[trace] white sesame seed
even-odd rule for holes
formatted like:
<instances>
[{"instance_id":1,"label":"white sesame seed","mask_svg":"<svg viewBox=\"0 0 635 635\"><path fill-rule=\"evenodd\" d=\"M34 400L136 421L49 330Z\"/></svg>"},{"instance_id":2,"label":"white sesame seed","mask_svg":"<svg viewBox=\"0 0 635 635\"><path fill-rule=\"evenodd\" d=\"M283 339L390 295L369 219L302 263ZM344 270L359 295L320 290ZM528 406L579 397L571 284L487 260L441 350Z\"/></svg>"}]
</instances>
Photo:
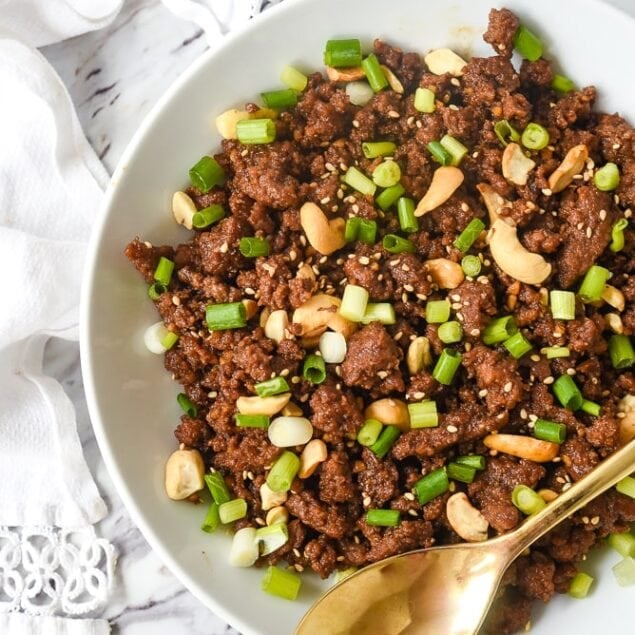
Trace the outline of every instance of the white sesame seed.
<instances>
[{"instance_id":1,"label":"white sesame seed","mask_svg":"<svg viewBox=\"0 0 635 635\"><path fill-rule=\"evenodd\" d=\"M417 517L418 515L418 514L417 510L413 509L409 509L408 512L408 513L410 516Z\"/></svg>"},{"instance_id":2,"label":"white sesame seed","mask_svg":"<svg viewBox=\"0 0 635 635\"><path fill-rule=\"evenodd\" d=\"M513 385L511 381L509 382L508 382L504 385L503 390L506 394L507 393L511 392Z\"/></svg>"},{"instance_id":3,"label":"white sesame seed","mask_svg":"<svg viewBox=\"0 0 635 635\"><path fill-rule=\"evenodd\" d=\"M425 393L423 392L418 391L414 393L412 395L414 399L422 399L425 397Z\"/></svg>"},{"instance_id":4,"label":"white sesame seed","mask_svg":"<svg viewBox=\"0 0 635 635\"><path fill-rule=\"evenodd\" d=\"M216 398L218 394L217 391L211 391L208 393L208 397L211 399L215 399Z\"/></svg>"},{"instance_id":5,"label":"white sesame seed","mask_svg":"<svg viewBox=\"0 0 635 635\"><path fill-rule=\"evenodd\" d=\"M227 242L225 242L220 246L219 251L221 253L227 253L229 247Z\"/></svg>"},{"instance_id":6,"label":"white sesame seed","mask_svg":"<svg viewBox=\"0 0 635 635\"><path fill-rule=\"evenodd\" d=\"M458 428L456 426L452 425L448 425L447 428L446 428L449 433L456 433L458 432Z\"/></svg>"},{"instance_id":7,"label":"white sesame seed","mask_svg":"<svg viewBox=\"0 0 635 635\"><path fill-rule=\"evenodd\" d=\"M532 354L530 358L533 362L539 362L541 358L540 357L540 356L536 354Z\"/></svg>"},{"instance_id":8,"label":"white sesame seed","mask_svg":"<svg viewBox=\"0 0 635 635\"><path fill-rule=\"evenodd\" d=\"M455 86L460 87L460 82L458 78L453 77L450 81L451 84Z\"/></svg>"},{"instance_id":9,"label":"white sesame seed","mask_svg":"<svg viewBox=\"0 0 635 635\"><path fill-rule=\"evenodd\" d=\"M607 211L603 209L599 211L599 218L603 221L606 219L607 215Z\"/></svg>"},{"instance_id":10,"label":"white sesame seed","mask_svg":"<svg viewBox=\"0 0 635 635\"><path fill-rule=\"evenodd\" d=\"M353 127L358 128L359 128L360 124L359 121L355 120L353 120L352 123Z\"/></svg>"},{"instance_id":11,"label":"white sesame seed","mask_svg":"<svg viewBox=\"0 0 635 635\"><path fill-rule=\"evenodd\" d=\"M483 398L487 396L488 395L488 391L487 389L483 389L479 391L478 396L481 398Z\"/></svg>"},{"instance_id":12,"label":"white sesame seed","mask_svg":"<svg viewBox=\"0 0 635 635\"><path fill-rule=\"evenodd\" d=\"M458 106L454 104L451 104L447 107L451 110L455 111L459 111L459 107Z\"/></svg>"},{"instance_id":13,"label":"white sesame seed","mask_svg":"<svg viewBox=\"0 0 635 635\"><path fill-rule=\"evenodd\" d=\"M387 113L390 118L395 118L395 119L400 117L400 113L394 110L391 110Z\"/></svg>"},{"instance_id":14,"label":"white sesame seed","mask_svg":"<svg viewBox=\"0 0 635 635\"><path fill-rule=\"evenodd\" d=\"M542 191L543 195L549 197L553 194L552 190L548 188L543 188Z\"/></svg>"},{"instance_id":15,"label":"white sesame seed","mask_svg":"<svg viewBox=\"0 0 635 635\"><path fill-rule=\"evenodd\" d=\"M358 262L364 266L369 264L370 263L370 259L366 256L361 256L360 258L359 256Z\"/></svg>"},{"instance_id":16,"label":"white sesame seed","mask_svg":"<svg viewBox=\"0 0 635 635\"><path fill-rule=\"evenodd\" d=\"M520 415L521 419L525 420L528 418L528 414L526 410L527 409L522 408L520 412Z\"/></svg>"},{"instance_id":17,"label":"white sesame seed","mask_svg":"<svg viewBox=\"0 0 635 635\"><path fill-rule=\"evenodd\" d=\"M404 498L407 500L414 501L415 499L415 495L411 492L407 492L403 494L403 498Z\"/></svg>"},{"instance_id":18,"label":"white sesame seed","mask_svg":"<svg viewBox=\"0 0 635 635\"><path fill-rule=\"evenodd\" d=\"M404 286L404 290L408 292L414 292L414 288L413 286L409 284L405 284Z\"/></svg>"},{"instance_id":19,"label":"white sesame seed","mask_svg":"<svg viewBox=\"0 0 635 635\"><path fill-rule=\"evenodd\" d=\"M473 337L478 337L480 334L480 330L477 328L475 328L471 330L469 334Z\"/></svg>"},{"instance_id":20,"label":"white sesame seed","mask_svg":"<svg viewBox=\"0 0 635 635\"><path fill-rule=\"evenodd\" d=\"M630 208L624 211L624 217L627 218L631 218L632 216L632 211Z\"/></svg>"},{"instance_id":21,"label":"white sesame seed","mask_svg":"<svg viewBox=\"0 0 635 635\"><path fill-rule=\"evenodd\" d=\"M543 381L544 384L548 385L553 384L555 380L553 376L547 376Z\"/></svg>"},{"instance_id":22,"label":"white sesame seed","mask_svg":"<svg viewBox=\"0 0 635 635\"><path fill-rule=\"evenodd\" d=\"M576 375L576 370L573 368L568 368L566 371L567 375L574 376Z\"/></svg>"},{"instance_id":23,"label":"white sesame seed","mask_svg":"<svg viewBox=\"0 0 635 635\"><path fill-rule=\"evenodd\" d=\"M369 496L365 496L363 499L363 506L366 507L370 506L370 505L372 501L370 497Z\"/></svg>"}]
</instances>

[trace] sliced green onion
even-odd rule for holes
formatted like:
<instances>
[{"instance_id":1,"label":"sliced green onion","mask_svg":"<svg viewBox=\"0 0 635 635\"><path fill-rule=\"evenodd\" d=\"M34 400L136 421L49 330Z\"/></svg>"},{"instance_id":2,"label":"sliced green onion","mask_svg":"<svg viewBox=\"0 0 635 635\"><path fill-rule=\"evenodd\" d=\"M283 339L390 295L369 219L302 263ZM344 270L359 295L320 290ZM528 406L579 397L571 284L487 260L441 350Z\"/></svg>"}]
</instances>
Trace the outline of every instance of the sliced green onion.
<instances>
[{"instance_id":1,"label":"sliced green onion","mask_svg":"<svg viewBox=\"0 0 635 635\"><path fill-rule=\"evenodd\" d=\"M178 334L168 330L168 332L161 341L161 345L166 349L164 350L169 350L175 345L179 338Z\"/></svg>"},{"instance_id":2,"label":"sliced green onion","mask_svg":"<svg viewBox=\"0 0 635 635\"><path fill-rule=\"evenodd\" d=\"M344 237L347 242L351 242L357 239L359 232L360 225L361 219L358 217L351 217L346 220Z\"/></svg>"},{"instance_id":3,"label":"sliced green onion","mask_svg":"<svg viewBox=\"0 0 635 635\"><path fill-rule=\"evenodd\" d=\"M384 188L391 187L397 184L401 177L401 170L397 162L393 160L385 160L376 167L373 171L372 178L374 183L378 186Z\"/></svg>"},{"instance_id":4,"label":"sliced green onion","mask_svg":"<svg viewBox=\"0 0 635 635\"><path fill-rule=\"evenodd\" d=\"M297 91L288 88L286 89L282 89L260 93L264 104L267 108L278 109L283 109L290 108L297 105L298 99Z\"/></svg>"},{"instance_id":5,"label":"sliced green onion","mask_svg":"<svg viewBox=\"0 0 635 635\"><path fill-rule=\"evenodd\" d=\"M382 245L385 250L391 253L400 254L398 253L408 252L412 253L416 251L416 246L409 240L393 234L386 234L382 241Z\"/></svg>"},{"instance_id":6,"label":"sliced green onion","mask_svg":"<svg viewBox=\"0 0 635 635\"><path fill-rule=\"evenodd\" d=\"M163 283L155 282L149 286L148 290L148 294L151 299L155 301L159 299L162 294L167 292L167 288Z\"/></svg>"},{"instance_id":7,"label":"sliced green onion","mask_svg":"<svg viewBox=\"0 0 635 635\"><path fill-rule=\"evenodd\" d=\"M503 342L508 339L518 331L517 325L513 316L505 316L498 318L496 318L489 322L483 332L482 339L486 345L490 345Z\"/></svg>"},{"instance_id":8,"label":"sliced green onion","mask_svg":"<svg viewBox=\"0 0 635 635\"><path fill-rule=\"evenodd\" d=\"M195 418L198 414L198 410L195 404L194 405L184 392L177 395L177 401L179 405L185 414L191 418Z\"/></svg>"},{"instance_id":9,"label":"sliced green onion","mask_svg":"<svg viewBox=\"0 0 635 635\"><path fill-rule=\"evenodd\" d=\"M267 144L273 142L276 138L276 130L275 123L268 117L263 119L245 119L241 120L236 123L236 133L238 141L243 144Z\"/></svg>"},{"instance_id":10,"label":"sliced green onion","mask_svg":"<svg viewBox=\"0 0 635 635\"><path fill-rule=\"evenodd\" d=\"M446 134L440 141L441 146L449 153L452 159L450 165L455 166L459 165L468 152L468 148L455 138Z\"/></svg>"},{"instance_id":11,"label":"sliced green onion","mask_svg":"<svg viewBox=\"0 0 635 635\"><path fill-rule=\"evenodd\" d=\"M370 526L393 527L398 526L400 521L400 513L398 510L376 509L368 509L366 516L366 521Z\"/></svg>"},{"instance_id":12,"label":"sliced green onion","mask_svg":"<svg viewBox=\"0 0 635 635\"><path fill-rule=\"evenodd\" d=\"M251 415L238 413L234 415L237 426L245 428L257 428L264 429L268 428L270 421L269 415Z\"/></svg>"},{"instance_id":13,"label":"sliced green onion","mask_svg":"<svg viewBox=\"0 0 635 635\"><path fill-rule=\"evenodd\" d=\"M606 284L611 275L610 271L603 267L596 265L592 265L586 273L578 293L584 302L594 302L600 300Z\"/></svg>"},{"instance_id":14,"label":"sliced green onion","mask_svg":"<svg viewBox=\"0 0 635 635\"><path fill-rule=\"evenodd\" d=\"M383 424L377 420L373 419L369 419L364 422L357 435L357 441L362 445L368 447L372 446L377 440L383 428Z\"/></svg>"},{"instance_id":15,"label":"sliced green onion","mask_svg":"<svg viewBox=\"0 0 635 635\"><path fill-rule=\"evenodd\" d=\"M225 303L209 305L206 306L206 321L209 329L213 331L240 328L246 326L247 322L246 310L243 302L236 302L232 303Z\"/></svg>"},{"instance_id":16,"label":"sliced green onion","mask_svg":"<svg viewBox=\"0 0 635 635\"><path fill-rule=\"evenodd\" d=\"M601 406L594 402L584 399L581 408L582 411L593 416L599 416L601 412Z\"/></svg>"},{"instance_id":17,"label":"sliced green onion","mask_svg":"<svg viewBox=\"0 0 635 635\"><path fill-rule=\"evenodd\" d=\"M262 382L255 384L254 388L258 396L263 397L267 397L272 396L286 392L290 390L288 383L284 377L279 376Z\"/></svg>"},{"instance_id":18,"label":"sliced green onion","mask_svg":"<svg viewBox=\"0 0 635 635\"><path fill-rule=\"evenodd\" d=\"M624 557L631 557L635 556L635 536L631 533L615 533L608 536L608 545Z\"/></svg>"},{"instance_id":19,"label":"sliced green onion","mask_svg":"<svg viewBox=\"0 0 635 635\"><path fill-rule=\"evenodd\" d=\"M524 485L517 485L512 492L512 504L516 507L525 515L531 515L542 510L547 504L541 496L532 489Z\"/></svg>"},{"instance_id":20,"label":"sliced green onion","mask_svg":"<svg viewBox=\"0 0 635 635\"><path fill-rule=\"evenodd\" d=\"M293 67L289 66L285 66L282 71L280 78L283 84L296 91L303 92L307 85L308 81L308 77Z\"/></svg>"},{"instance_id":21,"label":"sliced green onion","mask_svg":"<svg viewBox=\"0 0 635 635\"><path fill-rule=\"evenodd\" d=\"M455 240L453 245L463 253L467 252L485 228L484 224L480 219L474 218L468 224L461 233Z\"/></svg>"},{"instance_id":22,"label":"sliced green onion","mask_svg":"<svg viewBox=\"0 0 635 635\"><path fill-rule=\"evenodd\" d=\"M290 571L280 569L274 566L269 566L262 581L261 586L262 590L272 595L293 601L297 598L302 582L300 576Z\"/></svg>"},{"instance_id":23,"label":"sliced green onion","mask_svg":"<svg viewBox=\"0 0 635 635\"><path fill-rule=\"evenodd\" d=\"M449 479L465 483L472 483L476 474L476 468L456 462L451 462L447 467L447 474Z\"/></svg>"},{"instance_id":24,"label":"sliced green onion","mask_svg":"<svg viewBox=\"0 0 635 635\"><path fill-rule=\"evenodd\" d=\"M265 556L270 554L278 549L288 542L289 536L287 524L282 522L272 525L258 528L256 531L256 540L263 545L259 555Z\"/></svg>"},{"instance_id":25,"label":"sliced green onion","mask_svg":"<svg viewBox=\"0 0 635 635\"><path fill-rule=\"evenodd\" d=\"M476 470L484 470L486 466L486 460L484 456L480 455L468 455L466 456L461 456L455 459L455 462L461 464L466 465L475 469Z\"/></svg>"},{"instance_id":26,"label":"sliced green onion","mask_svg":"<svg viewBox=\"0 0 635 635\"><path fill-rule=\"evenodd\" d=\"M562 406L570 410L575 411L581 407L583 401L583 397L578 387L570 376L565 374L560 376L553 384L553 392L558 399Z\"/></svg>"},{"instance_id":27,"label":"sliced green onion","mask_svg":"<svg viewBox=\"0 0 635 635\"><path fill-rule=\"evenodd\" d=\"M396 316L394 308L390 303L368 303L366 307L365 313L361 321L364 324L369 324L372 322L379 322L383 324L390 325L396 323Z\"/></svg>"},{"instance_id":28,"label":"sliced green onion","mask_svg":"<svg viewBox=\"0 0 635 635\"><path fill-rule=\"evenodd\" d=\"M266 479L267 485L275 492L287 492L291 487L293 481L296 476L300 466L300 459L293 453L289 451L283 451L272 467Z\"/></svg>"},{"instance_id":29,"label":"sliced green onion","mask_svg":"<svg viewBox=\"0 0 635 635\"><path fill-rule=\"evenodd\" d=\"M417 111L424 113L433 113L435 110L435 94L431 89L419 87L415 90L414 107Z\"/></svg>"},{"instance_id":30,"label":"sliced green onion","mask_svg":"<svg viewBox=\"0 0 635 635\"><path fill-rule=\"evenodd\" d=\"M369 84L375 93L379 92L388 86L388 82L384 73L375 54L372 53L362 60L361 65L366 75Z\"/></svg>"},{"instance_id":31,"label":"sliced green onion","mask_svg":"<svg viewBox=\"0 0 635 635\"><path fill-rule=\"evenodd\" d=\"M399 429L393 425L386 425L381 432L376 442L371 445L370 449L378 458L382 459L389 451L401 433Z\"/></svg>"},{"instance_id":32,"label":"sliced green onion","mask_svg":"<svg viewBox=\"0 0 635 635\"><path fill-rule=\"evenodd\" d=\"M373 196L376 191L376 187L375 183L354 166L350 166L342 178L342 179L346 184L362 194L368 196Z\"/></svg>"},{"instance_id":33,"label":"sliced green onion","mask_svg":"<svg viewBox=\"0 0 635 635\"><path fill-rule=\"evenodd\" d=\"M503 345L515 359L519 359L532 349L532 344L525 338L523 334L519 331L503 342Z\"/></svg>"},{"instance_id":34,"label":"sliced green onion","mask_svg":"<svg viewBox=\"0 0 635 635\"><path fill-rule=\"evenodd\" d=\"M377 231L377 222L373 220L363 219L358 219L360 220L358 232L357 239L361 242L368 245L374 245L375 243Z\"/></svg>"},{"instance_id":35,"label":"sliced green onion","mask_svg":"<svg viewBox=\"0 0 635 635\"><path fill-rule=\"evenodd\" d=\"M201 529L207 533L213 533L218 527L220 523L219 510L219 506L216 502L212 502L209 507L205 517L201 526Z\"/></svg>"},{"instance_id":36,"label":"sliced green onion","mask_svg":"<svg viewBox=\"0 0 635 635\"><path fill-rule=\"evenodd\" d=\"M420 504L424 505L444 493L449 490L449 480L445 468L440 468L431 472L418 481L413 488Z\"/></svg>"},{"instance_id":37,"label":"sliced green onion","mask_svg":"<svg viewBox=\"0 0 635 635\"><path fill-rule=\"evenodd\" d=\"M326 378L326 369L324 359L320 356L313 354L309 354L305 359L303 365L303 378L313 384L320 384L324 382Z\"/></svg>"},{"instance_id":38,"label":"sliced green onion","mask_svg":"<svg viewBox=\"0 0 635 635\"><path fill-rule=\"evenodd\" d=\"M559 92L564 93L569 93L575 89L575 83L570 79L560 74L555 74L551 83L551 88Z\"/></svg>"},{"instance_id":39,"label":"sliced green onion","mask_svg":"<svg viewBox=\"0 0 635 635\"><path fill-rule=\"evenodd\" d=\"M620 334L614 334L609 340L609 353L612 365L617 369L622 369L631 367L635 361L635 352L628 336Z\"/></svg>"},{"instance_id":40,"label":"sliced green onion","mask_svg":"<svg viewBox=\"0 0 635 635\"><path fill-rule=\"evenodd\" d=\"M387 211L393 204L397 202L400 197L404 195L405 191L404 187L400 183L384 190L376 197L375 202L383 211Z\"/></svg>"},{"instance_id":41,"label":"sliced green onion","mask_svg":"<svg viewBox=\"0 0 635 635\"><path fill-rule=\"evenodd\" d=\"M536 61L542 57L543 51L543 46L541 40L531 31L526 26L520 25L514 37L514 47L521 56L530 61Z\"/></svg>"},{"instance_id":42,"label":"sliced green onion","mask_svg":"<svg viewBox=\"0 0 635 635\"><path fill-rule=\"evenodd\" d=\"M635 584L635 560L631 557L626 557L619 563L612 567L612 570L615 576L617 583L621 586L630 586Z\"/></svg>"},{"instance_id":43,"label":"sliced green onion","mask_svg":"<svg viewBox=\"0 0 635 635\"><path fill-rule=\"evenodd\" d=\"M510 124L508 120L500 120L494 126L494 131L501 143L506 147L510 141L516 142L520 140L520 133Z\"/></svg>"},{"instance_id":44,"label":"sliced green onion","mask_svg":"<svg viewBox=\"0 0 635 635\"><path fill-rule=\"evenodd\" d=\"M438 336L442 343L448 344L460 342L463 336L463 329L461 325L458 321L448 321L439 325L437 332Z\"/></svg>"},{"instance_id":45,"label":"sliced green onion","mask_svg":"<svg viewBox=\"0 0 635 635\"><path fill-rule=\"evenodd\" d=\"M578 572L571 581L569 586L568 593L570 596L576 599L582 599L586 598L594 581L594 578L583 572Z\"/></svg>"},{"instance_id":46,"label":"sliced green onion","mask_svg":"<svg viewBox=\"0 0 635 635\"><path fill-rule=\"evenodd\" d=\"M561 423L554 422L538 418L534 423L533 434L538 439L558 444L562 444L566 440L567 432L566 425Z\"/></svg>"},{"instance_id":47,"label":"sliced green onion","mask_svg":"<svg viewBox=\"0 0 635 635\"><path fill-rule=\"evenodd\" d=\"M340 315L349 320L355 322L361 322L364 317L369 297L368 291L364 288L360 286L347 284L344 289L342 300L339 310Z\"/></svg>"},{"instance_id":48,"label":"sliced green onion","mask_svg":"<svg viewBox=\"0 0 635 635\"><path fill-rule=\"evenodd\" d=\"M522 145L531 150L542 150L549 144L550 136L547 130L542 125L535 123L529 123L523 132L521 138Z\"/></svg>"},{"instance_id":49,"label":"sliced green onion","mask_svg":"<svg viewBox=\"0 0 635 635\"><path fill-rule=\"evenodd\" d=\"M365 157L369 159L378 158L376 157L392 156L396 150L397 146L396 143L389 141L379 141L377 142L366 142L362 143L362 150Z\"/></svg>"},{"instance_id":50,"label":"sliced green onion","mask_svg":"<svg viewBox=\"0 0 635 635\"><path fill-rule=\"evenodd\" d=\"M270 246L266 239L254 237L242 237L239 242L239 249L242 255L249 258L253 258L270 255Z\"/></svg>"},{"instance_id":51,"label":"sliced green onion","mask_svg":"<svg viewBox=\"0 0 635 635\"><path fill-rule=\"evenodd\" d=\"M195 188L204 193L208 192L212 188L217 185L222 185L225 181L225 174L223 169L219 163L213 158L208 156L203 156L189 171L189 175L191 183Z\"/></svg>"},{"instance_id":52,"label":"sliced green onion","mask_svg":"<svg viewBox=\"0 0 635 635\"><path fill-rule=\"evenodd\" d=\"M174 268L174 262L169 259L162 256L159 260L153 276L156 281L166 286L170 283L172 275Z\"/></svg>"},{"instance_id":53,"label":"sliced green onion","mask_svg":"<svg viewBox=\"0 0 635 635\"><path fill-rule=\"evenodd\" d=\"M401 230L407 233L417 232L419 228L417 219L414 214L415 208L415 204L412 198L402 197L398 199L397 209L399 222Z\"/></svg>"},{"instance_id":54,"label":"sliced green onion","mask_svg":"<svg viewBox=\"0 0 635 635\"><path fill-rule=\"evenodd\" d=\"M616 490L620 493L628 496L631 498L635 499L635 477L627 476L617 483Z\"/></svg>"},{"instance_id":55,"label":"sliced green onion","mask_svg":"<svg viewBox=\"0 0 635 635\"><path fill-rule=\"evenodd\" d=\"M433 370L432 376L440 383L447 386L452 383L455 374L461 364L462 356L458 351L446 348L442 352Z\"/></svg>"},{"instance_id":56,"label":"sliced green onion","mask_svg":"<svg viewBox=\"0 0 635 635\"><path fill-rule=\"evenodd\" d=\"M453 157L443 146L439 141L433 141L428 143L426 147L435 160L436 161L443 166L447 166L452 164Z\"/></svg>"},{"instance_id":57,"label":"sliced green onion","mask_svg":"<svg viewBox=\"0 0 635 635\"><path fill-rule=\"evenodd\" d=\"M570 356L570 350L568 347L560 346L551 346L549 347L542 348L540 352L548 359L561 358Z\"/></svg>"},{"instance_id":58,"label":"sliced green onion","mask_svg":"<svg viewBox=\"0 0 635 635\"><path fill-rule=\"evenodd\" d=\"M221 523L228 524L245 517L247 513L247 502L242 498L237 498L224 503L219 506L219 516Z\"/></svg>"},{"instance_id":59,"label":"sliced green onion","mask_svg":"<svg viewBox=\"0 0 635 635\"><path fill-rule=\"evenodd\" d=\"M628 220L624 218L620 218L613 226L611 232L612 241L610 245L610 250L615 253L619 252L623 249L625 244L624 231L628 225Z\"/></svg>"},{"instance_id":60,"label":"sliced green onion","mask_svg":"<svg viewBox=\"0 0 635 635\"><path fill-rule=\"evenodd\" d=\"M427 301L425 314L427 323L443 323L448 321L450 316L451 306L450 302L446 299L445 300L433 301Z\"/></svg>"},{"instance_id":61,"label":"sliced green onion","mask_svg":"<svg viewBox=\"0 0 635 635\"><path fill-rule=\"evenodd\" d=\"M478 256L472 255L467 255L462 258L461 265L464 274L468 277L476 278L480 273L482 264Z\"/></svg>"},{"instance_id":62,"label":"sliced green onion","mask_svg":"<svg viewBox=\"0 0 635 635\"><path fill-rule=\"evenodd\" d=\"M335 67L348 67L359 66L362 62L361 44L359 39L342 39L338 40L328 40L326 44L324 55L324 62L326 66Z\"/></svg>"},{"instance_id":63,"label":"sliced green onion","mask_svg":"<svg viewBox=\"0 0 635 635\"><path fill-rule=\"evenodd\" d=\"M615 190L619 186L620 180L620 172L618 166L612 162L608 162L601 168L597 170L594 176L594 183L598 190L606 192Z\"/></svg>"},{"instance_id":64,"label":"sliced green onion","mask_svg":"<svg viewBox=\"0 0 635 635\"><path fill-rule=\"evenodd\" d=\"M410 419L410 426L412 429L438 427L439 421L436 402L432 400L425 400L420 402L408 404L408 408Z\"/></svg>"},{"instance_id":65,"label":"sliced green onion","mask_svg":"<svg viewBox=\"0 0 635 635\"><path fill-rule=\"evenodd\" d=\"M554 319L569 320L575 319L575 294L569 291L555 290L550 290L550 304L552 315Z\"/></svg>"},{"instance_id":66,"label":"sliced green onion","mask_svg":"<svg viewBox=\"0 0 635 635\"><path fill-rule=\"evenodd\" d=\"M192 224L195 229L203 229L208 227L220 220L225 216L225 210L220 204L213 204L210 206L200 210L195 213L192 218Z\"/></svg>"},{"instance_id":67,"label":"sliced green onion","mask_svg":"<svg viewBox=\"0 0 635 635\"><path fill-rule=\"evenodd\" d=\"M231 495L224 479L220 472L213 472L205 475L204 479L215 503L218 505L225 503L231 500Z\"/></svg>"}]
</instances>

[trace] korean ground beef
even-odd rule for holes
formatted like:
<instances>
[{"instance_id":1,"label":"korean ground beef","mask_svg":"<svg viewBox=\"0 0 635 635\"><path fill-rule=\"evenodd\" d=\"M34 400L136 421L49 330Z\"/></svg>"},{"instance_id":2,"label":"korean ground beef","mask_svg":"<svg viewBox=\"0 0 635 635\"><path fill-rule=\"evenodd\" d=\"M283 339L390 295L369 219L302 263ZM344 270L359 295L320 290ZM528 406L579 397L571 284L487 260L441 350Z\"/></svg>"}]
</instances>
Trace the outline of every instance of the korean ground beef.
<instances>
[{"instance_id":1,"label":"korean ground beef","mask_svg":"<svg viewBox=\"0 0 635 635\"><path fill-rule=\"evenodd\" d=\"M168 288L154 302L166 328L179 338L165 354L165 365L196 410L182 416L174 435L183 448L199 450L206 466L223 475L233 497L247 501L247 515L235 522L235 529L266 524L260 491L273 464L285 450L272 444L266 429L236 426L237 399L256 395L254 385L279 376L289 382L291 412L307 418L327 453L310 477L296 477L280 505L287 511L288 542L258 562L311 570L325 578L336 570L361 566L412 549L461 542L446 513L447 499L462 491L486 521L490 537L513 530L525 518L510 498L520 483L551 498L571 486L628 439L622 405L635 388L632 370L614 368L608 348L614 334L630 337L635 328L634 238L631 227L623 229L624 247L612 251L613 228L620 219L630 219L635 199L635 131L621 116L594 111L595 87L558 91L553 88L554 68L545 57L513 65L512 56L519 21L511 11L493 9L484 39L495 49L492 57L469 59L459 73L434 74L416 52L405 52L381 40L374 41L374 55L393 73L393 82L363 105L352 104L344 82L314 72L295 106L278 113L274 142L253 145L227 138L214 158L225 172L225 182L205 192L190 186L186 193L199 211L220 204L226 216L205 229L194 229L190 241L171 248L133 239L124 252L149 285L161 256L176 263ZM635 500L611 489L546 536L510 567L487 625L488 634L516 633L529 623L532 602L565 592L589 550L611 533L627 531L635 516ZM391 159L400 166L403 195L417 203L425 196L440 165L427 146L449 134L469 150L457 168L464 178L454 192L418 218L418 230L402 232L395 205L382 209L375 196L358 192L341 180L352 166L369 178L385 157L365 158L363 142L392 141L396 146ZM329 322L330 329L345 334L347 347L342 363L326 364L326 380L315 384L303 377L304 358L316 352L325 321L309 332L296 312L314 297L339 300L349 284L366 289L370 302L392 304L397 319L364 323ZM437 426L413 429L401 421L400 434L383 457L356 440L370 404L387 397L402 405L434 400L438 413ZM487 232L494 221L488 200L527 251L536 254L549 275L537 284L514 278L493 255ZM552 460L538 462L493 449L483 441L502 433L531 438L537 418L564 424L567 436ZM376 222L377 234L372 244L352 239L325 255L308 238L299 210L313 203L341 237L345 220L354 217ZM504 120L518 133L534 122L548 130L548 145L532 152L515 139L522 153L533 161L523 185L503 174L503 155L513 136L499 139L494 126ZM444 493L421 505L415 483L462 455L484 455L485 463L470 483L452 480ZM532 349L517 358L500 342L487 345L482 338L488 326L502 316L510 316ZM205 318L208 305L246 302L248 321L246 327L211 331ZM464 334L459 342L443 343L438 324L426 321L427 302L446 299ZM600 406L599 415L563 407L552 387L561 376L571 377L585 399ZM583 303L578 288L593 265L610 270L610 298ZM549 290L575 292L575 319L555 319L549 299ZM438 382L433 370L444 349L460 352L461 364L448 385ZM561 190L551 178L571 150L583 146L585 155ZM620 170L620 184L605 192L596 185L595 172L610 161ZM465 253L454 243L473 219L480 219L486 227ZM244 237L266 238L270 254L250 259L238 247ZM399 510L397 526L373 526L366 521L368 509ZM283 311L284 336L273 340L264 333L269 315ZM417 87L434 91L434 112L420 112L414 104ZM481 272L471 277L457 270L466 254L479 257ZM394 254L383 247L386 234L410 240L408 250ZM557 346L568 349L568 356L547 357ZM257 106L248 103L246 111L258 117ZM450 283L437 266L456 276ZM285 449L301 456L302 445ZM337 305L325 311L337 317Z\"/></svg>"}]
</instances>

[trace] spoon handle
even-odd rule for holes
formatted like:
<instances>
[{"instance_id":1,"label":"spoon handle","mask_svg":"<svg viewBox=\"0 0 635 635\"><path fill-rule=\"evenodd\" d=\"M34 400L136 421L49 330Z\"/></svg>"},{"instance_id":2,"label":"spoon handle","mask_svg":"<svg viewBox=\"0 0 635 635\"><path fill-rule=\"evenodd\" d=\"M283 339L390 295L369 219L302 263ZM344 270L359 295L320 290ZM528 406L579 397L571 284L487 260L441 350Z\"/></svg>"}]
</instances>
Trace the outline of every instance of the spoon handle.
<instances>
[{"instance_id":1,"label":"spoon handle","mask_svg":"<svg viewBox=\"0 0 635 635\"><path fill-rule=\"evenodd\" d=\"M525 549L565 518L571 515L626 476L635 471L635 438L628 444L604 461L587 475L561 494L541 511L527 519L513 534L514 540L509 546L514 558L521 554Z\"/></svg>"}]
</instances>

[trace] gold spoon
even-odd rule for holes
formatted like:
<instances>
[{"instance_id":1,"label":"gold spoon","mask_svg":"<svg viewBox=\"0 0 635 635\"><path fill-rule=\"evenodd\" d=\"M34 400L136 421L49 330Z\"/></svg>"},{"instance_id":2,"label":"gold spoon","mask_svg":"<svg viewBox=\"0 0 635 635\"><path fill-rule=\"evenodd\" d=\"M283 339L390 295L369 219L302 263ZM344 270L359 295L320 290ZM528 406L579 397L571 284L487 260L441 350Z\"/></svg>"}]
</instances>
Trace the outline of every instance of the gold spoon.
<instances>
[{"instance_id":1,"label":"gold spoon","mask_svg":"<svg viewBox=\"0 0 635 635\"><path fill-rule=\"evenodd\" d=\"M635 470L635 439L626 445L536 514L531 516L514 532L483 542L462 544L418 550L392 557L365 568L340 582L317 601L304 617L295 631L295 635L475 635L482 624L504 573L514 559L544 534L623 478Z\"/></svg>"}]
</instances>

